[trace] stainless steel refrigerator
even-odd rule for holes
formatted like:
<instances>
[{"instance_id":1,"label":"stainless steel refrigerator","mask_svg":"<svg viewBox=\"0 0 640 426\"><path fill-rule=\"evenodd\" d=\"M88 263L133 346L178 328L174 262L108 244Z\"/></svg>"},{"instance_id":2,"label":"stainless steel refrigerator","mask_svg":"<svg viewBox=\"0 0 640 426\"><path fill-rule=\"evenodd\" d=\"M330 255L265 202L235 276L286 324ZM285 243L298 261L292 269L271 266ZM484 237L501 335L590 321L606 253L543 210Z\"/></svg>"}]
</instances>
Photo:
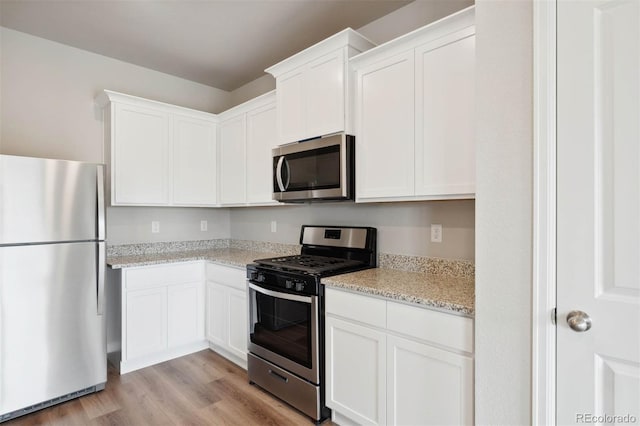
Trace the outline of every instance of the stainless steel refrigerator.
<instances>
[{"instance_id":1,"label":"stainless steel refrigerator","mask_svg":"<svg viewBox=\"0 0 640 426\"><path fill-rule=\"evenodd\" d=\"M104 284L105 270L105 218L102 165L67 161L0 155L0 422L80 396L103 389L107 381Z\"/></svg>"}]
</instances>

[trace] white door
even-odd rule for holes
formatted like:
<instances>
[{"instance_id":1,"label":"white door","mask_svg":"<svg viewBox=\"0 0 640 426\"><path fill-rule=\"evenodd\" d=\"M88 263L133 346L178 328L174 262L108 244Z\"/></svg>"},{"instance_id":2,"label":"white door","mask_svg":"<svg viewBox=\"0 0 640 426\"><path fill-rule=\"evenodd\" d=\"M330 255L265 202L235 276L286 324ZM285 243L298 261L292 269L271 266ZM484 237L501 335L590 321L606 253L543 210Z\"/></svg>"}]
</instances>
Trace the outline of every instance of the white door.
<instances>
[{"instance_id":1,"label":"white door","mask_svg":"<svg viewBox=\"0 0 640 426\"><path fill-rule=\"evenodd\" d=\"M305 137L314 137L337 132L345 129L345 97L344 72L345 54L344 49L340 49L324 56L309 64L306 74L305 86L306 102L306 122Z\"/></svg>"},{"instance_id":2,"label":"white door","mask_svg":"<svg viewBox=\"0 0 640 426\"><path fill-rule=\"evenodd\" d=\"M589 1L558 1L557 110L557 209L557 303L558 315L557 338L557 424L593 423L636 424L640 419L640 133L640 2L633 0ZM583 333L571 329L566 318L574 310L585 312L592 321L591 328ZM577 315L574 327L584 326Z\"/></svg>"}]
</instances>

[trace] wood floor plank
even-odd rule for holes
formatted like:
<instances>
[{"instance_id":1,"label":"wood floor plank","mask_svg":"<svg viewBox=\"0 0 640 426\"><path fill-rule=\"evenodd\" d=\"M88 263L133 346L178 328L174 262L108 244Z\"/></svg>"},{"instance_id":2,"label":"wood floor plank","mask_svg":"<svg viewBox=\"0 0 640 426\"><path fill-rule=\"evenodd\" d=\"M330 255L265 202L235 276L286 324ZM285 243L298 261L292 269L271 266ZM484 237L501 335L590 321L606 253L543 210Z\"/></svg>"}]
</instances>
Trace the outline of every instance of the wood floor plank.
<instances>
[{"instance_id":1,"label":"wood floor plank","mask_svg":"<svg viewBox=\"0 0 640 426\"><path fill-rule=\"evenodd\" d=\"M7 422L4 426L32 426L36 425L59 426L208 426L212 425L245 426L256 425L265 426L312 425L310 419L260 388L249 384L246 371L212 351L204 350L190 355L122 375L110 366L108 372L108 380L105 390ZM326 421L322 426L331 426L332 422Z\"/></svg>"}]
</instances>

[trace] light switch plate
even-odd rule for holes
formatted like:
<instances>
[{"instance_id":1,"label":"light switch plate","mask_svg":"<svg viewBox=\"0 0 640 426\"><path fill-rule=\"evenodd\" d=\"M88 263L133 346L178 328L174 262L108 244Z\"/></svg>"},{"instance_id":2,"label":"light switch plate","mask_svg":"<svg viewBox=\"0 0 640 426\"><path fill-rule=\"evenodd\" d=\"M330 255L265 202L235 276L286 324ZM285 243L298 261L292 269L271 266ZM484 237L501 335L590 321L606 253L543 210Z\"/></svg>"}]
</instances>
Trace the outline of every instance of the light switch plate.
<instances>
[{"instance_id":1,"label":"light switch plate","mask_svg":"<svg viewBox=\"0 0 640 426\"><path fill-rule=\"evenodd\" d=\"M200 230L203 231L207 231L208 227L208 223L207 220L201 220L200 223Z\"/></svg>"},{"instance_id":2,"label":"light switch plate","mask_svg":"<svg viewBox=\"0 0 640 426\"><path fill-rule=\"evenodd\" d=\"M154 233L159 233L160 231L160 222L158 221L152 221L151 224L151 232Z\"/></svg>"}]
</instances>

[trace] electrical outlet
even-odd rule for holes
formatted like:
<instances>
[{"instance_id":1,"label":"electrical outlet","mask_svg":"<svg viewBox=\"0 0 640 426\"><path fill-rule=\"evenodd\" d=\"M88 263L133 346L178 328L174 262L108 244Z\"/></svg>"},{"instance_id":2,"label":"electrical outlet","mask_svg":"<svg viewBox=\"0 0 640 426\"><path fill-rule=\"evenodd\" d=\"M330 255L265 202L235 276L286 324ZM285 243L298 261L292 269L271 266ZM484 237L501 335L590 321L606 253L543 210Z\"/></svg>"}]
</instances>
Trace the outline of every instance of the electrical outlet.
<instances>
[{"instance_id":1,"label":"electrical outlet","mask_svg":"<svg viewBox=\"0 0 640 426\"><path fill-rule=\"evenodd\" d=\"M207 220L201 220L200 223L200 230L203 231L207 231L208 227L208 223Z\"/></svg>"},{"instance_id":2,"label":"electrical outlet","mask_svg":"<svg viewBox=\"0 0 640 426\"><path fill-rule=\"evenodd\" d=\"M152 221L151 224L151 232L154 233L159 233L160 231L160 222L158 221Z\"/></svg>"},{"instance_id":3,"label":"electrical outlet","mask_svg":"<svg viewBox=\"0 0 640 426\"><path fill-rule=\"evenodd\" d=\"M271 231L272 233L276 233L277 231L277 222L275 221L271 221Z\"/></svg>"},{"instance_id":4,"label":"electrical outlet","mask_svg":"<svg viewBox=\"0 0 640 426\"><path fill-rule=\"evenodd\" d=\"M442 225L440 224L431 224L431 242L435 242L439 243L442 242Z\"/></svg>"}]
</instances>

